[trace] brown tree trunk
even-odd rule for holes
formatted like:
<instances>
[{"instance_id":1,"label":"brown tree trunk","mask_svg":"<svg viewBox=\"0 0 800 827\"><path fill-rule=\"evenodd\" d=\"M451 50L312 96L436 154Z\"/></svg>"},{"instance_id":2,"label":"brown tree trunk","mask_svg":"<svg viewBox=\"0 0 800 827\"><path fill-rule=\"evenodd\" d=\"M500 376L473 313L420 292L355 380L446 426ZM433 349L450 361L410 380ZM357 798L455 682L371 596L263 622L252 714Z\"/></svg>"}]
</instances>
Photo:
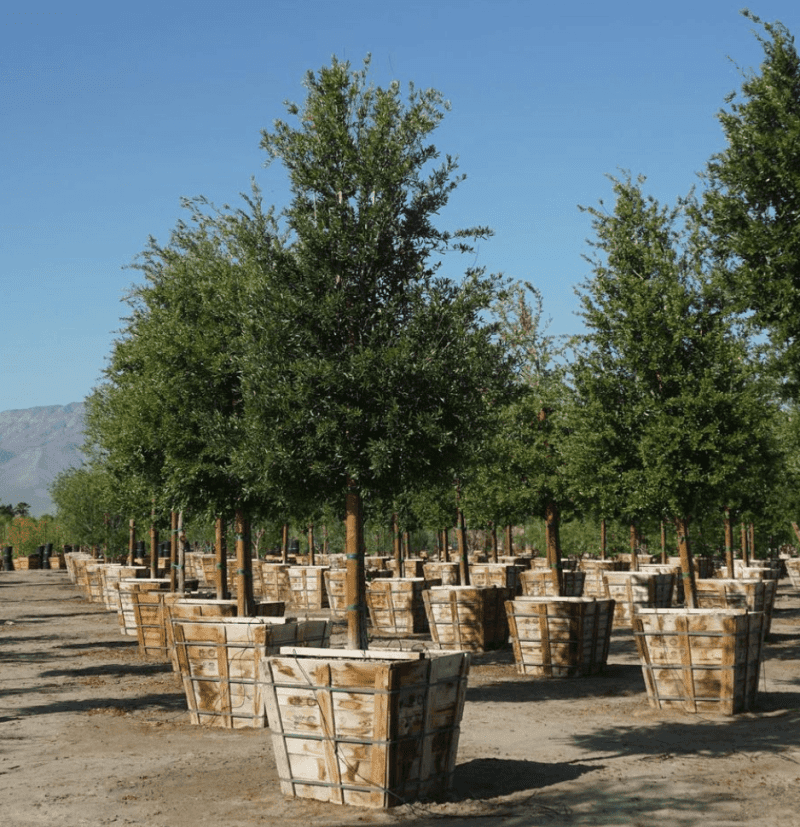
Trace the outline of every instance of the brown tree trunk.
<instances>
[{"instance_id":1,"label":"brown tree trunk","mask_svg":"<svg viewBox=\"0 0 800 827\"><path fill-rule=\"evenodd\" d=\"M697 608L697 589L693 562L688 533L688 518L675 518L675 525L678 536L678 545L680 556L685 598L688 608Z\"/></svg>"},{"instance_id":2,"label":"brown tree trunk","mask_svg":"<svg viewBox=\"0 0 800 827\"><path fill-rule=\"evenodd\" d=\"M309 561L309 565L315 565L314 537L313 524L308 524L308 531Z\"/></svg>"},{"instance_id":3,"label":"brown tree trunk","mask_svg":"<svg viewBox=\"0 0 800 827\"><path fill-rule=\"evenodd\" d=\"M460 508L457 511L457 531L459 555L459 561L461 585L470 586L470 579L468 553L465 523L463 513Z\"/></svg>"},{"instance_id":4,"label":"brown tree trunk","mask_svg":"<svg viewBox=\"0 0 800 827\"><path fill-rule=\"evenodd\" d=\"M558 581L559 595L563 590L563 580L560 541L560 517L557 505L551 501L546 505L545 531L546 537L546 551L548 566L552 572L554 571Z\"/></svg>"},{"instance_id":5,"label":"brown tree trunk","mask_svg":"<svg viewBox=\"0 0 800 827\"><path fill-rule=\"evenodd\" d=\"M254 603L252 573L252 563L250 541L250 525L243 510L237 509L235 513L235 520L237 579L237 613L239 617L253 617Z\"/></svg>"},{"instance_id":6,"label":"brown tree trunk","mask_svg":"<svg viewBox=\"0 0 800 827\"><path fill-rule=\"evenodd\" d=\"M726 508L724 521L725 535L725 544L726 564L728 571L728 577L735 578L735 572L733 546L733 531L730 510Z\"/></svg>"},{"instance_id":7,"label":"brown tree trunk","mask_svg":"<svg viewBox=\"0 0 800 827\"><path fill-rule=\"evenodd\" d=\"M492 561L497 564L498 561L498 544L497 531L495 526L493 523L491 530L491 541Z\"/></svg>"},{"instance_id":8,"label":"brown tree trunk","mask_svg":"<svg viewBox=\"0 0 800 827\"><path fill-rule=\"evenodd\" d=\"M282 561L283 565L288 564L288 554L289 532L289 527L287 523L284 523L282 530L282 549L281 553L282 557Z\"/></svg>"},{"instance_id":9,"label":"brown tree trunk","mask_svg":"<svg viewBox=\"0 0 800 827\"><path fill-rule=\"evenodd\" d=\"M177 592L177 558L178 536L178 516L177 512L173 510L170 515L171 534L170 535L170 557L169 570L170 592Z\"/></svg>"},{"instance_id":10,"label":"brown tree trunk","mask_svg":"<svg viewBox=\"0 0 800 827\"><path fill-rule=\"evenodd\" d=\"M638 571L637 536L637 531L635 523L631 523L630 528L630 550L631 554L630 571Z\"/></svg>"},{"instance_id":11,"label":"brown tree trunk","mask_svg":"<svg viewBox=\"0 0 800 827\"><path fill-rule=\"evenodd\" d=\"M664 521L661 521L660 526L661 561L662 565L667 565L667 547L666 549L667 538L666 525Z\"/></svg>"},{"instance_id":12,"label":"brown tree trunk","mask_svg":"<svg viewBox=\"0 0 800 827\"><path fill-rule=\"evenodd\" d=\"M513 537L512 526L509 524L505 526L505 554L509 556L514 556L513 543Z\"/></svg>"},{"instance_id":13,"label":"brown tree trunk","mask_svg":"<svg viewBox=\"0 0 800 827\"><path fill-rule=\"evenodd\" d=\"M354 482L350 481L346 496L346 516L345 520L346 536L346 570L345 607L348 629L347 644L350 649L364 650L368 649L366 614L366 585L364 565L364 548L363 544L360 493Z\"/></svg>"},{"instance_id":14,"label":"brown tree trunk","mask_svg":"<svg viewBox=\"0 0 800 827\"><path fill-rule=\"evenodd\" d=\"M136 533L135 530L135 521L131 518L129 524L129 535L128 558L128 566L134 566Z\"/></svg>"},{"instance_id":15,"label":"brown tree trunk","mask_svg":"<svg viewBox=\"0 0 800 827\"><path fill-rule=\"evenodd\" d=\"M750 559L754 559L756 555L755 542L755 532L754 523L750 521L749 526L749 539Z\"/></svg>"},{"instance_id":16,"label":"brown tree trunk","mask_svg":"<svg viewBox=\"0 0 800 827\"><path fill-rule=\"evenodd\" d=\"M443 555L443 562L450 562L449 537L449 530L445 527L442 531Z\"/></svg>"},{"instance_id":17,"label":"brown tree trunk","mask_svg":"<svg viewBox=\"0 0 800 827\"><path fill-rule=\"evenodd\" d=\"M600 560L606 560L607 540L607 533L606 520L601 518L600 531Z\"/></svg>"},{"instance_id":18,"label":"brown tree trunk","mask_svg":"<svg viewBox=\"0 0 800 827\"><path fill-rule=\"evenodd\" d=\"M226 600L229 598L227 572L227 554L224 519L218 516L215 522L215 583L214 583L216 594L218 600Z\"/></svg>"},{"instance_id":19,"label":"brown tree trunk","mask_svg":"<svg viewBox=\"0 0 800 827\"><path fill-rule=\"evenodd\" d=\"M185 547L186 541L183 524L183 510L178 513L178 538L177 589L180 594L185 594Z\"/></svg>"},{"instance_id":20,"label":"brown tree trunk","mask_svg":"<svg viewBox=\"0 0 800 827\"><path fill-rule=\"evenodd\" d=\"M744 522L742 522L740 531L741 537L741 547L742 563L744 567L749 565L747 534L746 526Z\"/></svg>"},{"instance_id":21,"label":"brown tree trunk","mask_svg":"<svg viewBox=\"0 0 800 827\"><path fill-rule=\"evenodd\" d=\"M154 580L158 575L158 547L159 533L155 523L155 514L153 509L151 513L150 538L150 575Z\"/></svg>"},{"instance_id":22,"label":"brown tree trunk","mask_svg":"<svg viewBox=\"0 0 800 827\"><path fill-rule=\"evenodd\" d=\"M395 563L395 577L400 578L404 576L403 565L403 560L401 540L401 534L399 524L399 519L397 513L394 513L392 519L393 555Z\"/></svg>"}]
</instances>

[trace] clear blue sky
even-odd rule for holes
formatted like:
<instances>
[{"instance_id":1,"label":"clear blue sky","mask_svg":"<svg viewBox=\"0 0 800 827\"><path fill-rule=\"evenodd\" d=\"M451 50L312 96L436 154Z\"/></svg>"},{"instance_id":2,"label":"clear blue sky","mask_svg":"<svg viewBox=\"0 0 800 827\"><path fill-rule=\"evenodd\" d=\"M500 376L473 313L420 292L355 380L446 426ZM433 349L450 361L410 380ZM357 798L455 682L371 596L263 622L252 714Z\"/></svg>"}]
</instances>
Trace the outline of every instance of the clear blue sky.
<instances>
[{"instance_id":1,"label":"clear blue sky","mask_svg":"<svg viewBox=\"0 0 800 827\"><path fill-rule=\"evenodd\" d=\"M405 0L401 3L325 0L269 0L233 2L40 3L9 0L0 19L0 411L81 401L97 383L126 307L120 299L138 272L124 269L144 247L149 234L164 242L181 213L180 197L203 194L218 203L233 202L255 176L269 202L286 204L285 176L279 165L264 169L259 132L284 115L283 100L302 101L304 73L328 63L332 54L357 64L370 51L377 84L395 79L441 90L454 107L435 137L441 151L457 155L466 178L442 216L443 225L489 224L496 236L480 246L479 261L491 271L534 282L542 292L555 334L580 330L574 287L590 273L582 257L592 228L578 208L611 196L607 174L623 169L647 175L649 192L666 201L688 191L708 156L724 146L715 114L741 79L736 67L757 67L763 55L737 0L684 0L655 4L624 0L543 3L536 0ZM751 11L800 34L800 4L795 0L761 0ZM448 274L457 277L464 263L456 258Z\"/></svg>"}]
</instances>

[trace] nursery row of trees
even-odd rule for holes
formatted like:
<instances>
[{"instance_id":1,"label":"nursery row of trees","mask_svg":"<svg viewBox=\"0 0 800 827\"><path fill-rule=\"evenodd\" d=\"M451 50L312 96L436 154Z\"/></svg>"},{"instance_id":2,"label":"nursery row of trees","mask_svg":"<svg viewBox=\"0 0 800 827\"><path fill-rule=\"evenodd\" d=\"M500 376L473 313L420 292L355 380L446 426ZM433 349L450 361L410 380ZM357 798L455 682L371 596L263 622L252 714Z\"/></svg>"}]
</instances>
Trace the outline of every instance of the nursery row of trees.
<instances>
[{"instance_id":1,"label":"nursery row of trees","mask_svg":"<svg viewBox=\"0 0 800 827\"><path fill-rule=\"evenodd\" d=\"M777 544L797 510L800 289L800 70L793 39L785 27L749 17L760 29L765 61L719 115L728 146L708 161L702 191L665 206L646 193L642 177L612 178L614 204L586 208L593 223L589 278L578 288L586 332L563 344L548 334L536 288L468 266L458 281L442 274L453 253L475 260L475 242L492 235L488 227L442 230L438 217L462 179L455 158L440 155L430 139L449 107L437 91L376 87L368 81L368 60L359 72L337 60L306 77L307 98L261 134L267 159L283 163L291 184L292 200L281 213L265 205L255 184L238 209L187 200L187 213L164 246L152 239L135 265L143 279L129 293L130 314L111 354L104 381L87 401L88 466L60 476L52 489L62 522L85 536L112 515L144 523L178 509L199 521L234 515L266 525L345 522L349 562L357 573L364 550L363 522L436 530L455 525L492 529L543 518L551 553L558 559L560 522L590 515L650 529L668 520L687 555L691 523L731 520L754 522Z\"/></svg>"}]
</instances>

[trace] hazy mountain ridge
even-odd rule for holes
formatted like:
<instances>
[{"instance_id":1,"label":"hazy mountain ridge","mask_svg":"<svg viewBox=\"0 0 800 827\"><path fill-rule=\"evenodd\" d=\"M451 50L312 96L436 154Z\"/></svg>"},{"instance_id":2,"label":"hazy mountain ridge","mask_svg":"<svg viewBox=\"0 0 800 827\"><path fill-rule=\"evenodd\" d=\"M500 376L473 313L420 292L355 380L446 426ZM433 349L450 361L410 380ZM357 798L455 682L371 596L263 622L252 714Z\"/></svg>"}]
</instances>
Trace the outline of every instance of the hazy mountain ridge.
<instances>
[{"instance_id":1,"label":"hazy mountain ridge","mask_svg":"<svg viewBox=\"0 0 800 827\"><path fill-rule=\"evenodd\" d=\"M33 516L54 512L55 508L49 495L48 488L53 479L63 470L81 465L84 459L80 449L84 438L84 402L77 402L62 406L48 406L0 412L0 503L15 505L20 502L28 502Z\"/></svg>"}]
</instances>

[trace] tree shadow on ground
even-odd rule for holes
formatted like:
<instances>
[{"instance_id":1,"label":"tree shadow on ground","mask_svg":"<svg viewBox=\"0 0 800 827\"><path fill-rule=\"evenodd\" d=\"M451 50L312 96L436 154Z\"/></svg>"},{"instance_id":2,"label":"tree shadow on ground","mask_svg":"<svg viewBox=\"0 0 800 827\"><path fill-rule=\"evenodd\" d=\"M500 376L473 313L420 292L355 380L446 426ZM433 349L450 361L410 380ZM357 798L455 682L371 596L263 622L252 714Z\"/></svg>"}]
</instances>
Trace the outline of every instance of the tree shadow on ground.
<instances>
[{"instance_id":1,"label":"tree shadow on ground","mask_svg":"<svg viewBox=\"0 0 800 827\"><path fill-rule=\"evenodd\" d=\"M152 661L144 663L118 664L103 664L90 667L48 670L40 673L40 677L46 678L51 677L58 677L77 678L89 676L149 676L173 672L171 664L159 661Z\"/></svg>"},{"instance_id":2,"label":"tree shadow on ground","mask_svg":"<svg viewBox=\"0 0 800 827\"><path fill-rule=\"evenodd\" d=\"M800 721L800 711L794 710L781 715L744 714L733 718L687 720L688 714L677 720L675 714L669 712L666 720L644 726L636 725L623 725L570 736L571 741L583 750L602 753L604 759L627 756L646 757L695 754L710 757L727 756L734 752L747 753L797 751L797 726Z\"/></svg>"},{"instance_id":3,"label":"tree shadow on ground","mask_svg":"<svg viewBox=\"0 0 800 827\"><path fill-rule=\"evenodd\" d=\"M64 713L110 711L120 715L145 710L157 709L162 712L171 713L186 712L186 695L182 692L165 692L148 694L129 698L100 697L81 700L65 700L42 704L37 704L17 708L13 716L9 716L6 720L28 715L42 715Z\"/></svg>"},{"instance_id":4,"label":"tree shadow on ground","mask_svg":"<svg viewBox=\"0 0 800 827\"><path fill-rule=\"evenodd\" d=\"M533 761L505 759L486 758L473 760L457 765L454 772L452 792L448 796L448 800L459 801L505 796L528 790L535 790L555 784L576 779L586 773L598 770L601 766L560 763L547 764Z\"/></svg>"},{"instance_id":5,"label":"tree shadow on ground","mask_svg":"<svg viewBox=\"0 0 800 827\"><path fill-rule=\"evenodd\" d=\"M466 699L470 702L516 703L528 701L547 700L567 700L581 698L644 696L645 687L640 666L617 664L609 664L599 675L571 678L538 678L518 675L511 679L504 677L495 682L479 685L468 685Z\"/></svg>"},{"instance_id":6,"label":"tree shadow on ground","mask_svg":"<svg viewBox=\"0 0 800 827\"><path fill-rule=\"evenodd\" d=\"M578 766L580 772L572 779L561 765L533 765L529 770L522 766L533 762L499 761L485 764L479 761L467 763L464 777L468 779L474 762L476 771L501 775L507 771L522 777L529 771L530 784L510 793L501 792L509 786L497 778L483 778L482 794L448 801L405 805L396 811L399 817L412 817L415 827L450 827L465 823L514 827L530 827L547 824L571 825L575 827L611 827L646 824L650 827L702 827L709 823L718 824L741 823L742 807L747 799L747 790L733 786L728 790L718 791L697 786L688 796L685 789L676 790L674 780L626 779L623 784L598 784L579 781L577 777L599 767ZM551 774L549 779L537 778L539 770ZM566 787L552 785L578 780ZM457 784L460 767L456 767Z\"/></svg>"}]
</instances>

